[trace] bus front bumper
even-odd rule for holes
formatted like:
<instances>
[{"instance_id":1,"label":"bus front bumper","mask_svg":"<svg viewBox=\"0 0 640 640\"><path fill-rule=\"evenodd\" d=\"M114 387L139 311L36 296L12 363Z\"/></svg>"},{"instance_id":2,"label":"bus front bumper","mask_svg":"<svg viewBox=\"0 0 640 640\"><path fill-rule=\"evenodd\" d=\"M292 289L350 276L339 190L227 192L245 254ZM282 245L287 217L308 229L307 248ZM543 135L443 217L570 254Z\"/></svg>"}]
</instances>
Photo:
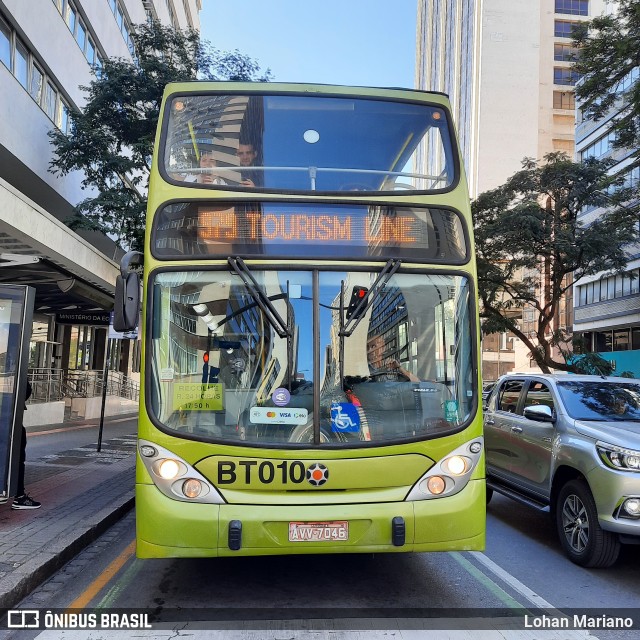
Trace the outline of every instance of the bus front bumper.
<instances>
[{"instance_id":1,"label":"bus front bumper","mask_svg":"<svg viewBox=\"0 0 640 640\"><path fill-rule=\"evenodd\" d=\"M403 552L483 550L485 545L486 500L484 480L473 480L459 493L446 498L408 502L320 505L262 505L228 504L221 505L189 503L173 500L163 495L154 485L136 484L137 554L139 558L245 556L294 554ZM341 522L348 521L348 540L289 541L289 530L291 522ZM404 523L404 544L393 543L393 518L401 518ZM240 544L236 551L238 537L237 522L241 523ZM230 523L234 522L234 531L230 532Z\"/></svg>"}]
</instances>

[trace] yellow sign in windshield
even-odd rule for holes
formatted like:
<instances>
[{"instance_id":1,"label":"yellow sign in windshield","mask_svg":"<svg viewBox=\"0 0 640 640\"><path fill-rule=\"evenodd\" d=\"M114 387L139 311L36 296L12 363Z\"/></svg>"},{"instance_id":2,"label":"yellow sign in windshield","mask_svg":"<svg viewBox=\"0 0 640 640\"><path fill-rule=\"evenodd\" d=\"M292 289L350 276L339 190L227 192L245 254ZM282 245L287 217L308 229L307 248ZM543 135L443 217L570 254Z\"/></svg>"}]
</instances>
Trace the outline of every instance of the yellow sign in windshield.
<instances>
[{"instance_id":1,"label":"yellow sign in windshield","mask_svg":"<svg viewBox=\"0 0 640 640\"><path fill-rule=\"evenodd\" d=\"M219 411L224 409L224 385L220 383L211 384L193 383L180 383L173 385L173 409L179 411L199 411L203 410L214 411Z\"/></svg>"}]
</instances>

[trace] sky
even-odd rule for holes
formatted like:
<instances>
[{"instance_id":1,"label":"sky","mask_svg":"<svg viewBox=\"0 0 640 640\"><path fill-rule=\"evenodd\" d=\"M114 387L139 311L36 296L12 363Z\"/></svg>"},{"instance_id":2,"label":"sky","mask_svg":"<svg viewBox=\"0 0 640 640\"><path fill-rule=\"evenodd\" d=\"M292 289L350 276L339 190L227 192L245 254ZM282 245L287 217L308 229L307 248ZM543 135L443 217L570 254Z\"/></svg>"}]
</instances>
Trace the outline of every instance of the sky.
<instances>
[{"instance_id":1,"label":"sky","mask_svg":"<svg viewBox=\"0 0 640 640\"><path fill-rule=\"evenodd\" d=\"M256 60L262 69L271 69L273 81L413 88L414 80L417 0L269 0L203 0L200 16L202 37L221 50L238 50Z\"/></svg>"}]
</instances>

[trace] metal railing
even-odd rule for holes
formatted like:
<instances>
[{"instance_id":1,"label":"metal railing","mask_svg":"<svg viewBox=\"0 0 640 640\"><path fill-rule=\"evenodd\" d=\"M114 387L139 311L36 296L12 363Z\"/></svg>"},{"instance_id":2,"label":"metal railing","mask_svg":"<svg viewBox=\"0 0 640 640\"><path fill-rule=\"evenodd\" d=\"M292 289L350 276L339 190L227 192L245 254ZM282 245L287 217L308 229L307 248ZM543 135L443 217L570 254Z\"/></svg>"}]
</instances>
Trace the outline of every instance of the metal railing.
<instances>
[{"instance_id":1,"label":"metal railing","mask_svg":"<svg viewBox=\"0 0 640 640\"><path fill-rule=\"evenodd\" d=\"M83 370L40 368L31 368L27 375L32 387L32 395L28 402L33 403L52 402L74 397L87 398L101 396L103 390L104 372L100 370ZM107 377L106 393L135 401L139 400L140 387L138 382L129 378L120 372L110 370Z\"/></svg>"}]
</instances>

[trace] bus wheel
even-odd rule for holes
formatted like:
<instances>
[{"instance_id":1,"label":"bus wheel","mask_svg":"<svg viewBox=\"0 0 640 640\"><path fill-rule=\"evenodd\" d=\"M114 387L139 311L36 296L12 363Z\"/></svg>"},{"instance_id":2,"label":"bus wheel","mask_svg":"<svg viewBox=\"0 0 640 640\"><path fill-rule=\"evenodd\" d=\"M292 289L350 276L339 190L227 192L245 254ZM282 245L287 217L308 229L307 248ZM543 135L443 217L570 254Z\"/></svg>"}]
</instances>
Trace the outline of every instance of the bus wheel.
<instances>
[{"instance_id":1,"label":"bus wheel","mask_svg":"<svg viewBox=\"0 0 640 640\"><path fill-rule=\"evenodd\" d=\"M611 532L603 530L598 521L596 505L588 486L583 480L572 480L564 485L559 493L555 510L557 531L564 550L572 562L584 567L609 567L617 560L620 550L620 544L618 536Z\"/></svg>"}]
</instances>

